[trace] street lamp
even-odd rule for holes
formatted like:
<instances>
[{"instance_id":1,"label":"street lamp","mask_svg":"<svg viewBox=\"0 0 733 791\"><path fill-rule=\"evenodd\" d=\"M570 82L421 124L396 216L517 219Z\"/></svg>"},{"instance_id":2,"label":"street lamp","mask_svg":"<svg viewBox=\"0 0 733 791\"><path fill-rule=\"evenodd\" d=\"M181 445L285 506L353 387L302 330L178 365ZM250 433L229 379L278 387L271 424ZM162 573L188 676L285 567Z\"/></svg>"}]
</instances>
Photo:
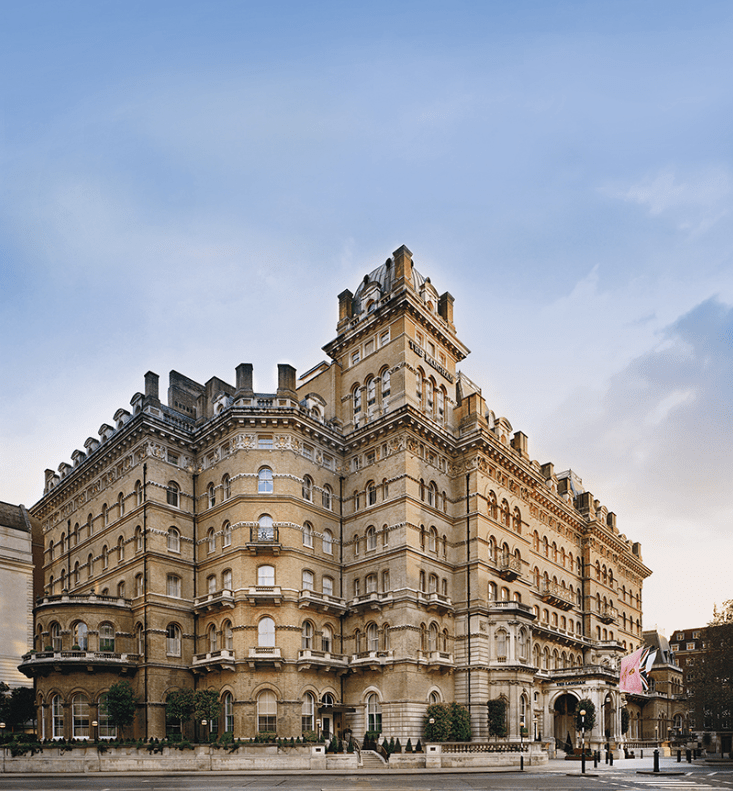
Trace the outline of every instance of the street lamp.
<instances>
[{"instance_id":1,"label":"street lamp","mask_svg":"<svg viewBox=\"0 0 733 791\"><path fill-rule=\"evenodd\" d=\"M525 724L524 719L522 719L519 724L520 724L520 771L524 771L523 743Z\"/></svg>"},{"instance_id":2,"label":"street lamp","mask_svg":"<svg viewBox=\"0 0 733 791\"><path fill-rule=\"evenodd\" d=\"M581 709L579 713L581 718L581 730L582 734L581 741L581 771L584 775L586 771L585 748L584 738L585 730L585 717L586 713L585 709Z\"/></svg>"}]
</instances>

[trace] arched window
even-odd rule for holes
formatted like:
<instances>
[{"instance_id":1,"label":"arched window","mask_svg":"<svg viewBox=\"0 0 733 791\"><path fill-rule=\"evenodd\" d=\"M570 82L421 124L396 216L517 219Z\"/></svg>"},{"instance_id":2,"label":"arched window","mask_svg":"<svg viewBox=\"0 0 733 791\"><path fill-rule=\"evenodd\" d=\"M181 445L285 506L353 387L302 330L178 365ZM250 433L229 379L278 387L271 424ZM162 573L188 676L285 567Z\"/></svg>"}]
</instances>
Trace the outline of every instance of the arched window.
<instances>
[{"instance_id":1,"label":"arched window","mask_svg":"<svg viewBox=\"0 0 733 791\"><path fill-rule=\"evenodd\" d=\"M228 591L232 591L233 587L232 580L232 569L226 569L222 574L222 590Z\"/></svg>"},{"instance_id":2,"label":"arched window","mask_svg":"<svg viewBox=\"0 0 733 791\"><path fill-rule=\"evenodd\" d=\"M222 698L222 707L224 722L224 732L234 732L234 721L233 698L232 693L226 692Z\"/></svg>"},{"instance_id":3,"label":"arched window","mask_svg":"<svg viewBox=\"0 0 733 791\"><path fill-rule=\"evenodd\" d=\"M222 495L224 500L228 500L231 496L231 482L229 474L225 474L222 479Z\"/></svg>"},{"instance_id":4,"label":"arched window","mask_svg":"<svg viewBox=\"0 0 733 791\"><path fill-rule=\"evenodd\" d=\"M258 473L258 493L263 494L268 494L273 493L273 474L271 469L267 467L262 467Z\"/></svg>"},{"instance_id":5,"label":"arched window","mask_svg":"<svg viewBox=\"0 0 733 791\"><path fill-rule=\"evenodd\" d=\"M436 484L432 480L428 486L427 495L427 502L429 506L433 507L437 507L437 497L438 497Z\"/></svg>"},{"instance_id":6,"label":"arched window","mask_svg":"<svg viewBox=\"0 0 733 791\"><path fill-rule=\"evenodd\" d=\"M377 537L376 530L374 526L368 526L366 533L366 547L367 551L376 550L377 546Z\"/></svg>"},{"instance_id":7,"label":"arched window","mask_svg":"<svg viewBox=\"0 0 733 791\"><path fill-rule=\"evenodd\" d=\"M370 622L367 626L366 631L367 651L372 652L377 652L379 648L378 630L376 624Z\"/></svg>"},{"instance_id":8,"label":"arched window","mask_svg":"<svg viewBox=\"0 0 733 791\"><path fill-rule=\"evenodd\" d=\"M263 542L273 542L275 536L273 522L272 518L268 515L263 515L259 518L258 525L258 541Z\"/></svg>"},{"instance_id":9,"label":"arched window","mask_svg":"<svg viewBox=\"0 0 733 791\"><path fill-rule=\"evenodd\" d=\"M72 699L72 725L73 723L72 737L79 739L88 739L90 722L89 711L89 702L87 696L82 693L78 693Z\"/></svg>"},{"instance_id":10,"label":"arched window","mask_svg":"<svg viewBox=\"0 0 733 791\"><path fill-rule=\"evenodd\" d=\"M525 661L527 654L527 638L525 630L522 628L518 631L516 643L517 649L517 655L520 661Z\"/></svg>"},{"instance_id":11,"label":"arched window","mask_svg":"<svg viewBox=\"0 0 733 791\"><path fill-rule=\"evenodd\" d=\"M233 634L232 625L230 621L226 620L222 627L223 642L224 642L223 648L229 651L233 651Z\"/></svg>"},{"instance_id":12,"label":"arched window","mask_svg":"<svg viewBox=\"0 0 733 791\"><path fill-rule=\"evenodd\" d=\"M368 730L377 733L381 733L382 729L382 713L381 704L376 693L370 693L367 697L366 701Z\"/></svg>"},{"instance_id":13,"label":"arched window","mask_svg":"<svg viewBox=\"0 0 733 791\"><path fill-rule=\"evenodd\" d=\"M325 484L322 490L322 507L330 511L332 507L332 490L330 486Z\"/></svg>"},{"instance_id":14,"label":"arched window","mask_svg":"<svg viewBox=\"0 0 733 791\"><path fill-rule=\"evenodd\" d=\"M258 695L257 702L258 726L258 733L266 732L275 733L277 730L277 700L273 691L265 690Z\"/></svg>"},{"instance_id":15,"label":"arched window","mask_svg":"<svg viewBox=\"0 0 733 791\"><path fill-rule=\"evenodd\" d=\"M213 483L209 483L208 488L207 486L208 506L209 508L213 508L216 503L216 499L215 488Z\"/></svg>"},{"instance_id":16,"label":"arched window","mask_svg":"<svg viewBox=\"0 0 733 791\"><path fill-rule=\"evenodd\" d=\"M333 641L333 631L329 625L325 625L322 629L321 636L321 650L326 653L330 653L332 649Z\"/></svg>"},{"instance_id":17,"label":"arched window","mask_svg":"<svg viewBox=\"0 0 733 791\"><path fill-rule=\"evenodd\" d=\"M176 527L169 527L167 534L167 547L168 551L176 552L180 552L180 534Z\"/></svg>"},{"instance_id":18,"label":"arched window","mask_svg":"<svg viewBox=\"0 0 733 791\"><path fill-rule=\"evenodd\" d=\"M307 475L303 477L302 490L302 495L304 499L308 501L312 501L313 483L312 479Z\"/></svg>"},{"instance_id":19,"label":"arched window","mask_svg":"<svg viewBox=\"0 0 733 791\"><path fill-rule=\"evenodd\" d=\"M261 619L258 624L258 646L263 647L275 647L275 622L271 617L267 616Z\"/></svg>"},{"instance_id":20,"label":"arched window","mask_svg":"<svg viewBox=\"0 0 733 791\"><path fill-rule=\"evenodd\" d=\"M367 408L367 421L371 421L374 417L376 406L376 378L371 377L366 380Z\"/></svg>"},{"instance_id":21,"label":"arched window","mask_svg":"<svg viewBox=\"0 0 733 791\"><path fill-rule=\"evenodd\" d=\"M172 656L181 656L181 629L175 624L172 623L167 626L166 635L167 639L166 643L167 655Z\"/></svg>"},{"instance_id":22,"label":"arched window","mask_svg":"<svg viewBox=\"0 0 733 791\"><path fill-rule=\"evenodd\" d=\"M332 534L330 530L326 529L323 533L323 552L327 554L333 554L333 538Z\"/></svg>"},{"instance_id":23,"label":"arched window","mask_svg":"<svg viewBox=\"0 0 733 791\"><path fill-rule=\"evenodd\" d=\"M115 652L115 631L113 625L109 623L102 623L99 627L99 652Z\"/></svg>"},{"instance_id":24,"label":"arched window","mask_svg":"<svg viewBox=\"0 0 733 791\"><path fill-rule=\"evenodd\" d=\"M494 521L498 521L498 510L497 499L496 494L491 490L488 497L488 509L489 515Z\"/></svg>"},{"instance_id":25,"label":"arched window","mask_svg":"<svg viewBox=\"0 0 733 791\"><path fill-rule=\"evenodd\" d=\"M74 624L72 636L73 642L72 650L76 645L79 648L74 650L88 651L88 629L86 623L82 621L79 621Z\"/></svg>"},{"instance_id":26,"label":"arched window","mask_svg":"<svg viewBox=\"0 0 733 791\"><path fill-rule=\"evenodd\" d=\"M208 639L208 644L209 652L213 654L219 650L218 639L218 632L213 624L209 626L207 635Z\"/></svg>"},{"instance_id":27,"label":"arched window","mask_svg":"<svg viewBox=\"0 0 733 791\"><path fill-rule=\"evenodd\" d=\"M180 490L178 484L174 481L169 481L167 487L166 494L167 504L175 507L179 507L180 494Z\"/></svg>"},{"instance_id":28,"label":"arched window","mask_svg":"<svg viewBox=\"0 0 733 791\"><path fill-rule=\"evenodd\" d=\"M382 413L385 414L389 411L389 400L391 392L391 379L389 369L385 369L382 374L381 381L381 399Z\"/></svg>"},{"instance_id":29,"label":"arched window","mask_svg":"<svg viewBox=\"0 0 733 791\"><path fill-rule=\"evenodd\" d=\"M313 547L313 529L310 523L306 522L303 527L302 536L302 542L305 547Z\"/></svg>"},{"instance_id":30,"label":"arched window","mask_svg":"<svg viewBox=\"0 0 733 791\"><path fill-rule=\"evenodd\" d=\"M258 586L271 587L275 585L275 568L271 565L262 565L258 567Z\"/></svg>"},{"instance_id":31,"label":"arched window","mask_svg":"<svg viewBox=\"0 0 733 791\"><path fill-rule=\"evenodd\" d=\"M362 400L361 389L358 383L352 389L353 416L354 428L358 428L359 424L360 414L362 410Z\"/></svg>"},{"instance_id":32,"label":"arched window","mask_svg":"<svg viewBox=\"0 0 733 791\"><path fill-rule=\"evenodd\" d=\"M430 624L428 631L428 652L434 652L438 650L438 627L434 622Z\"/></svg>"},{"instance_id":33,"label":"arched window","mask_svg":"<svg viewBox=\"0 0 733 791\"><path fill-rule=\"evenodd\" d=\"M308 570L302 570L302 590L313 591L314 587L314 575L312 571Z\"/></svg>"},{"instance_id":34,"label":"arched window","mask_svg":"<svg viewBox=\"0 0 733 791\"><path fill-rule=\"evenodd\" d=\"M314 730L314 720L315 700L314 695L310 692L306 692L303 698L301 713L301 727L302 733L310 732Z\"/></svg>"},{"instance_id":35,"label":"arched window","mask_svg":"<svg viewBox=\"0 0 733 791\"><path fill-rule=\"evenodd\" d=\"M302 650L311 650L313 647L313 624L309 621L305 621L302 626L301 635L301 646Z\"/></svg>"},{"instance_id":36,"label":"arched window","mask_svg":"<svg viewBox=\"0 0 733 791\"><path fill-rule=\"evenodd\" d=\"M64 736L64 724L63 703L61 697L58 695L54 695L51 701L51 734L53 739L62 739Z\"/></svg>"},{"instance_id":37,"label":"arched window","mask_svg":"<svg viewBox=\"0 0 733 791\"><path fill-rule=\"evenodd\" d=\"M424 399L423 395L424 391L424 375L422 370L419 367L416 372L416 397L418 408L422 411L424 407Z\"/></svg>"}]
</instances>

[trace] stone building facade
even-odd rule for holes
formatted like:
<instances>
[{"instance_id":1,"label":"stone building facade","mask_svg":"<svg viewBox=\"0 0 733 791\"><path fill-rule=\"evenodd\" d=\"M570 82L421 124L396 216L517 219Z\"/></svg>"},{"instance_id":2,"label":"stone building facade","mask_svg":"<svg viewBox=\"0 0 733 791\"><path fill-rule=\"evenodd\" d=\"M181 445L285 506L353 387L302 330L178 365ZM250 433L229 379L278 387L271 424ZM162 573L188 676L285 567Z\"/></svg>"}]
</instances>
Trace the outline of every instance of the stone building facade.
<instances>
[{"instance_id":1,"label":"stone building facade","mask_svg":"<svg viewBox=\"0 0 733 791\"><path fill-rule=\"evenodd\" d=\"M0 603L0 632L4 636L0 645L0 681L10 687L29 686L28 680L18 669L18 663L33 645L33 608L36 597L42 592L41 566L43 553L40 524L32 518L24 506L0 502Z\"/></svg>"},{"instance_id":2,"label":"stone building facade","mask_svg":"<svg viewBox=\"0 0 733 791\"><path fill-rule=\"evenodd\" d=\"M642 583L649 574L639 547L619 531L614 514L585 489L577 475L531 459L527 436L487 408L479 387L456 368L469 352L455 332L452 297L414 269L411 252L403 246L351 291L339 294L336 337L323 347L329 358L298 378L291 365L279 365L277 392L254 393L251 364L238 365L234 385L215 377L203 384L171 371L166 404L160 399L158 375L147 373L144 388L57 471L47 470L45 493L32 512L43 522L45 591L35 610L36 653L25 657L21 670L36 679L44 736L84 735L96 720L102 736L110 732L98 702L116 678L130 678L139 700L136 733L158 737L166 733L165 700L170 690L187 687L216 689L224 706L215 728L244 738L268 730L290 738L308 729L370 731L416 740L429 703L456 700L470 707L475 739L487 737L486 701L501 697L507 702L509 738L518 740L521 721L534 739L553 740L573 731L570 710L578 697L594 698L620 739L619 657L641 645Z\"/></svg>"}]
</instances>

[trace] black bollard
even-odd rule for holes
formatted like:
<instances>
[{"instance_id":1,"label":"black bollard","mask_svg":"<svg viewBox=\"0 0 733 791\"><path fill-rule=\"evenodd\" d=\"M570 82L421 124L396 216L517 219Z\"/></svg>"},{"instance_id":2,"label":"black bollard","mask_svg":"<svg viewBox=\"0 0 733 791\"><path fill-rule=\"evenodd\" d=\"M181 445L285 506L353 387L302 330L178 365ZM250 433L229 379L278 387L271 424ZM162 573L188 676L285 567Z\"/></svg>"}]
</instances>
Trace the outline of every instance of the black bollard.
<instances>
[{"instance_id":1,"label":"black bollard","mask_svg":"<svg viewBox=\"0 0 733 791\"><path fill-rule=\"evenodd\" d=\"M660 771L659 766L659 749L655 749L653 754L654 756L654 766L653 770L656 774Z\"/></svg>"},{"instance_id":2,"label":"black bollard","mask_svg":"<svg viewBox=\"0 0 733 791\"><path fill-rule=\"evenodd\" d=\"M681 749L678 749L677 752L677 763L680 763L681 761Z\"/></svg>"}]
</instances>

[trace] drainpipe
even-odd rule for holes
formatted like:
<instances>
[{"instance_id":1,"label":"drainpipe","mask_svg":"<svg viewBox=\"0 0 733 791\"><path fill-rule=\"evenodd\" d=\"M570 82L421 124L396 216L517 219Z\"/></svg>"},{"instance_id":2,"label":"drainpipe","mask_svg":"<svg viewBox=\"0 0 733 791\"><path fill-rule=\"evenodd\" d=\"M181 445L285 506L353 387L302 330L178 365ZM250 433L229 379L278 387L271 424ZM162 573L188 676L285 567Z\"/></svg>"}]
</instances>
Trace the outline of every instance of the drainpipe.
<instances>
[{"instance_id":1,"label":"drainpipe","mask_svg":"<svg viewBox=\"0 0 733 791\"><path fill-rule=\"evenodd\" d=\"M343 547L344 543L343 536L343 530L344 526L343 519L343 487L344 477L340 475L339 482L339 577L340 597L344 600L343 573ZM343 612L339 615L340 623L340 653L343 657L344 635L344 623L345 613ZM343 706L344 700L344 677L342 673L340 676L340 701Z\"/></svg>"},{"instance_id":2,"label":"drainpipe","mask_svg":"<svg viewBox=\"0 0 733 791\"><path fill-rule=\"evenodd\" d=\"M145 739L149 738L149 730L148 711L149 707L148 694L148 601L147 552L147 463L144 463L143 468L143 561L144 565L143 576L144 608L143 622L144 630L143 652L144 670L144 688L145 710Z\"/></svg>"},{"instance_id":3,"label":"drainpipe","mask_svg":"<svg viewBox=\"0 0 733 791\"><path fill-rule=\"evenodd\" d=\"M471 598L470 583L470 473L466 473L466 478L466 577L467 617L467 692L469 718L471 715L471 703L472 699L471 680L471 621L470 602Z\"/></svg>"}]
</instances>

